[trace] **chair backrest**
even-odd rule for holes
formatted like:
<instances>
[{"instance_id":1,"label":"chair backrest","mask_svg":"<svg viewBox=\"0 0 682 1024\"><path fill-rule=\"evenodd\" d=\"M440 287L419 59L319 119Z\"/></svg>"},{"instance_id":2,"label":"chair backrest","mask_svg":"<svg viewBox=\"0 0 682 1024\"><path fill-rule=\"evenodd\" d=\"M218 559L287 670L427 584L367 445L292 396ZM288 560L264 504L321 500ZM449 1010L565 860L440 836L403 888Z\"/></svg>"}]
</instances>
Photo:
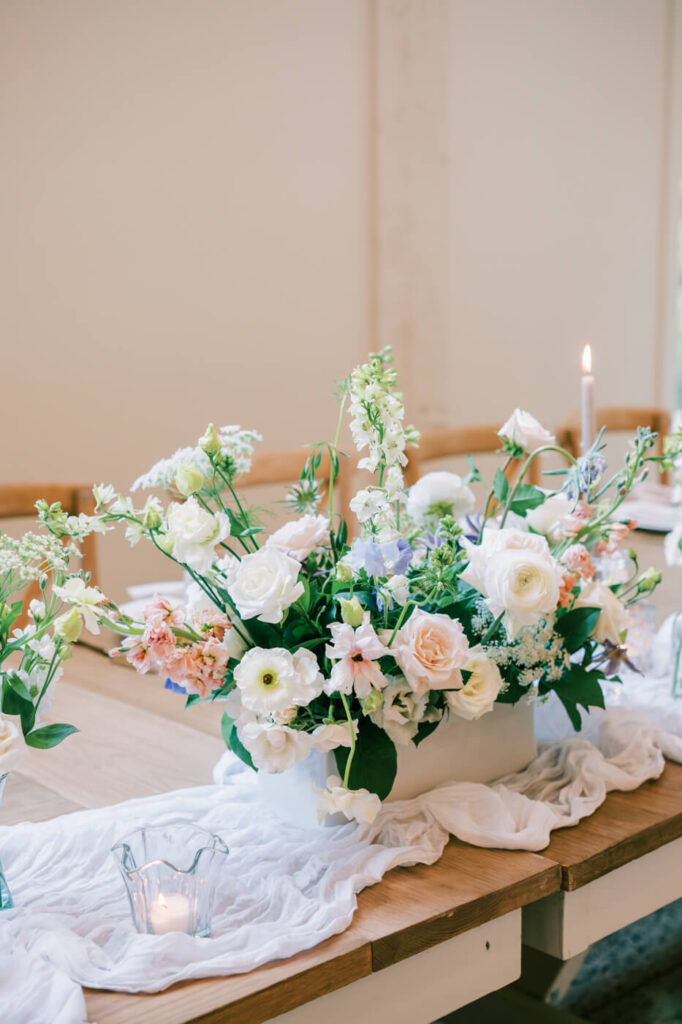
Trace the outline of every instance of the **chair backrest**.
<instances>
[{"instance_id":1,"label":"chair backrest","mask_svg":"<svg viewBox=\"0 0 682 1024\"><path fill-rule=\"evenodd\" d=\"M671 417L667 410L657 407L603 407L596 410L596 423L598 429L605 428L607 432L629 431L634 432L638 426L648 427L657 433L656 450L657 454L662 454L664 436L670 432ZM580 426L573 422L567 424L557 432L559 444L576 457L580 454ZM668 472L662 471L660 475L661 482L666 483L668 479Z\"/></svg>"},{"instance_id":2,"label":"chair backrest","mask_svg":"<svg viewBox=\"0 0 682 1024\"><path fill-rule=\"evenodd\" d=\"M56 483L13 483L0 485L0 520L13 518L34 517L36 513L35 504L40 498L44 498L49 504L60 502L63 509L68 515L91 514L94 510L94 500L91 486L80 484ZM80 543L83 570L90 573L93 586L97 581L97 566L95 538L93 534Z\"/></svg>"},{"instance_id":3,"label":"chair backrest","mask_svg":"<svg viewBox=\"0 0 682 1024\"><path fill-rule=\"evenodd\" d=\"M311 451L303 447L278 451L257 453L253 456L251 468L248 474L237 481L237 488L242 489L275 484L295 484L299 479L301 471ZM337 509L347 520L349 513L349 481L348 460L341 456L339 462L339 472L334 484ZM329 454L326 450L321 453L320 467L316 470L316 478L326 489L329 484L331 469Z\"/></svg>"},{"instance_id":4,"label":"chair backrest","mask_svg":"<svg viewBox=\"0 0 682 1024\"><path fill-rule=\"evenodd\" d=\"M500 427L487 425L466 426L444 428L426 432L421 435L418 447L408 448L408 462L405 468L405 480L408 485L414 484L425 471L424 463L437 459L451 457L499 452L502 442L497 432ZM535 459L529 470L527 482L537 483L539 478L539 467ZM514 479L520 468L520 462L516 460L510 464L507 475L510 480Z\"/></svg>"}]
</instances>

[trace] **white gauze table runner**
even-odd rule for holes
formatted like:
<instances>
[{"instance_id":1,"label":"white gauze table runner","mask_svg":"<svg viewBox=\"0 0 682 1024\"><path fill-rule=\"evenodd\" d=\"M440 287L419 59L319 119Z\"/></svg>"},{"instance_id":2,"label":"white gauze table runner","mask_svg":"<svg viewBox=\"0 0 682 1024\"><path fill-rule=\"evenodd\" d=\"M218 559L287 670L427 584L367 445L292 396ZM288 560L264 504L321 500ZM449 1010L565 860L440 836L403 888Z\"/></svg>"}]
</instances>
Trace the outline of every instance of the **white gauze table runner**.
<instances>
[{"instance_id":1,"label":"white gauze table runner","mask_svg":"<svg viewBox=\"0 0 682 1024\"><path fill-rule=\"evenodd\" d=\"M127 802L111 807L73 813L46 822L21 824L0 829L0 852L16 906L0 914L0 1020L5 1024L84 1024L86 1013L80 986L139 992L156 992L179 980L243 972L313 946L350 926L359 890L376 882L394 866L436 862L451 834L479 846L542 851L554 828L571 825L598 808L610 790L632 790L663 771L665 757L682 762L682 702L672 701L667 677L626 675L625 685L611 689L609 710L591 714L581 735L572 732L559 702L537 706L536 727L541 742L537 759L524 771L491 785L449 783L413 800L386 804L373 825L301 830L283 824L260 804L254 774L226 753L215 770L222 783ZM231 851L218 887L211 939L197 939L178 933L156 936L138 935L132 925L123 883L109 850L116 840L136 826L188 819L222 836ZM656 650L669 659L670 627L667 623L657 637Z\"/></svg>"}]
</instances>

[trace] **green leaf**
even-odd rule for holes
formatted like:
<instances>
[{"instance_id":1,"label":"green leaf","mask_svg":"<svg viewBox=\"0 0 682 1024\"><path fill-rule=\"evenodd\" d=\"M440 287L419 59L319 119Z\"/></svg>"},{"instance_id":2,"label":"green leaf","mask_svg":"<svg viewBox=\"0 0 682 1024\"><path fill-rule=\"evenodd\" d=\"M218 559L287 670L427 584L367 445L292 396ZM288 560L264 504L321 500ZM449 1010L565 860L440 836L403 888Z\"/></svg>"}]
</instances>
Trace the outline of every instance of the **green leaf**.
<instances>
[{"instance_id":1,"label":"green leaf","mask_svg":"<svg viewBox=\"0 0 682 1024\"><path fill-rule=\"evenodd\" d=\"M234 719L225 712L222 717L221 722L221 731L226 747L230 748L230 736L232 728L234 724Z\"/></svg>"},{"instance_id":2,"label":"green leaf","mask_svg":"<svg viewBox=\"0 0 682 1024\"><path fill-rule=\"evenodd\" d=\"M604 708L604 697L601 685L602 676L599 672L587 670L580 664L573 664L553 688L563 703L575 728L580 730L580 715L575 706L580 705L588 711L590 707Z\"/></svg>"},{"instance_id":3,"label":"green leaf","mask_svg":"<svg viewBox=\"0 0 682 1024\"><path fill-rule=\"evenodd\" d=\"M507 478L502 470L499 467L496 471L493 484L493 493L498 502L503 503L506 499L509 489L509 483Z\"/></svg>"},{"instance_id":4,"label":"green leaf","mask_svg":"<svg viewBox=\"0 0 682 1024\"><path fill-rule=\"evenodd\" d=\"M33 705L31 694L17 673L9 671L5 676L6 681L14 692L23 700Z\"/></svg>"},{"instance_id":5,"label":"green leaf","mask_svg":"<svg viewBox=\"0 0 682 1024\"><path fill-rule=\"evenodd\" d=\"M546 496L542 490L530 484L520 484L510 506L511 511L519 515L525 515L526 511L533 509L544 503Z\"/></svg>"},{"instance_id":6,"label":"green leaf","mask_svg":"<svg viewBox=\"0 0 682 1024\"><path fill-rule=\"evenodd\" d=\"M430 736L440 723L440 720L436 721L430 722L421 722L418 726L416 735L412 738L412 742L417 746L429 736Z\"/></svg>"},{"instance_id":7,"label":"green leaf","mask_svg":"<svg viewBox=\"0 0 682 1024\"><path fill-rule=\"evenodd\" d=\"M6 677L2 683L2 692L0 700L1 709L5 715L19 715L21 720L22 731L25 735L31 731L35 722L35 709L31 700L27 700L19 695L10 685Z\"/></svg>"},{"instance_id":8,"label":"green leaf","mask_svg":"<svg viewBox=\"0 0 682 1024\"><path fill-rule=\"evenodd\" d=\"M25 736L26 745L36 748L41 749L51 748L59 744L70 735L79 731L75 726L67 724L52 724L32 731Z\"/></svg>"},{"instance_id":9,"label":"green leaf","mask_svg":"<svg viewBox=\"0 0 682 1024\"><path fill-rule=\"evenodd\" d=\"M589 639L599 618L601 611L598 607L585 606L572 609L557 619L555 629L564 639L566 647L569 653L574 653Z\"/></svg>"},{"instance_id":10,"label":"green leaf","mask_svg":"<svg viewBox=\"0 0 682 1024\"><path fill-rule=\"evenodd\" d=\"M580 731L582 727L582 723L581 716L576 704L567 698L559 694L559 698L564 707L575 730Z\"/></svg>"},{"instance_id":11,"label":"green leaf","mask_svg":"<svg viewBox=\"0 0 682 1024\"><path fill-rule=\"evenodd\" d=\"M360 720L354 757L352 761L348 784L351 789L366 789L374 793L383 800L390 794L397 771L397 754L395 746L386 733L366 717ZM340 747L335 749L335 757L340 776L344 777L346 764L349 753L348 748Z\"/></svg>"},{"instance_id":12,"label":"green leaf","mask_svg":"<svg viewBox=\"0 0 682 1024\"><path fill-rule=\"evenodd\" d=\"M255 769L250 753L243 745L239 739L237 732L236 726L234 723L229 733L229 737L226 741L227 747L245 764L250 768Z\"/></svg>"}]
</instances>

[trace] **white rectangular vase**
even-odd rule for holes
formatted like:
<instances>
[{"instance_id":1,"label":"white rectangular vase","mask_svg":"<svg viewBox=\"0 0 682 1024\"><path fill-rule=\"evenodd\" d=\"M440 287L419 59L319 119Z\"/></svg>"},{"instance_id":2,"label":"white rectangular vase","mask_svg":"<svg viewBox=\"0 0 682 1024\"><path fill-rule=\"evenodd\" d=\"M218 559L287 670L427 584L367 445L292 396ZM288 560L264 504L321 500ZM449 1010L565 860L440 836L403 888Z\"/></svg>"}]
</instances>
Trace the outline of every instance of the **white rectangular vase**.
<instances>
[{"instance_id":1,"label":"white rectangular vase","mask_svg":"<svg viewBox=\"0 0 682 1024\"><path fill-rule=\"evenodd\" d=\"M515 705L497 703L490 713L475 721L467 721L452 715L417 747L411 742L407 746L397 745L397 776L387 801L410 799L449 781L465 781L485 783L525 768L536 755L533 703L522 701ZM317 795L313 788L324 789L328 775L338 775L334 754L315 753L285 772L276 774L258 772L258 783L262 798L276 815L286 822L303 827L317 826ZM344 816L335 815L325 818L325 824L345 823Z\"/></svg>"}]
</instances>

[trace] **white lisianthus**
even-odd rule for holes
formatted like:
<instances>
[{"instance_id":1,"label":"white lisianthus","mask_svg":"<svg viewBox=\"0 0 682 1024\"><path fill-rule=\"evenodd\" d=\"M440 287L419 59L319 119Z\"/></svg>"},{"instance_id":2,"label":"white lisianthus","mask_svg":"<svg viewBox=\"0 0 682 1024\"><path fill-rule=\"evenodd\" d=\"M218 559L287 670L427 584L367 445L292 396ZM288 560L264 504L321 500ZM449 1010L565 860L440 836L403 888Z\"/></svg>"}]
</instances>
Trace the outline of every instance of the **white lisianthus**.
<instances>
[{"instance_id":1,"label":"white lisianthus","mask_svg":"<svg viewBox=\"0 0 682 1024\"><path fill-rule=\"evenodd\" d=\"M564 535L562 528L562 521L572 510L572 505L565 492L560 491L548 496L542 504L533 509L527 511L525 517L527 523L534 531L547 537L551 543L555 544L559 542Z\"/></svg>"},{"instance_id":2,"label":"white lisianthus","mask_svg":"<svg viewBox=\"0 0 682 1024\"><path fill-rule=\"evenodd\" d=\"M438 721L442 716L442 710L435 708L428 709L428 693L418 694L410 688L403 678L389 684L382 693L383 703L370 717L374 723L385 731L394 743L406 746L417 733L420 721Z\"/></svg>"},{"instance_id":3,"label":"white lisianthus","mask_svg":"<svg viewBox=\"0 0 682 1024\"><path fill-rule=\"evenodd\" d=\"M279 773L292 768L294 764L307 758L312 750L311 736L306 732L275 723L252 721L237 724L237 731L240 741L249 752L255 767L269 773Z\"/></svg>"},{"instance_id":4,"label":"white lisianthus","mask_svg":"<svg viewBox=\"0 0 682 1024\"><path fill-rule=\"evenodd\" d=\"M101 612L100 606L106 599L105 595L97 588L87 586L81 577L71 577L61 586L54 586L53 590L55 594L78 611L82 617L85 627L93 634L99 634L98 616Z\"/></svg>"},{"instance_id":5,"label":"white lisianthus","mask_svg":"<svg viewBox=\"0 0 682 1024\"><path fill-rule=\"evenodd\" d=\"M186 564L199 573L208 572L215 560L215 546L230 536L230 522L228 516L223 512L213 513L206 510L194 496L181 503L171 503L167 511L165 533L172 542L172 556L178 561Z\"/></svg>"},{"instance_id":6,"label":"white lisianthus","mask_svg":"<svg viewBox=\"0 0 682 1024\"><path fill-rule=\"evenodd\" d=\"M306 514L294 521L287 523L269 537L264 546L276 548L300 562L305 561L309 554L318 548L329 543L330 527L327 516Z\"/></svg>"},{"instance_id":7,"label":"white lisianthus","mask_svg":"<svg viewBox=\"0 0 682 1024\"><path fill-rule=\"evenodd\" d=\"M253 648L246 653L234 671L234 678L241 695L242 704L248 709L261 714L285 711L292 706L305 706L322 693L324 681L314 654L303 647L293 654L283 648Z\"/></svg>"},{"instance_id":8,"label":"white lisianthus","mask_svg":"<svg viewBox=\"0 0 682 1024\"><path fill-rule=\"evenodd\" d=\"M322 753L327 753L339 747L351 747L351 731L348 721L325 724L317 727L311 734L312 741L315 749ZM353 720L353 726L354 734L357 735L358 724L357 720Z\"/></svg>"},{"instance_id":9,"label":"white lisianthus","mask_svg":"<svg viewBox=\"0 0 682 1024\"><path fill-rule=\"evenodd\" d=\"M527 412L517 408L498 432L498 436L511 442L524 449L528 453L546 445L554 444L556 438L540 424L537 419Z\"/></svg>"},{"instance_id":10,"label":"white lisianthus","mask_svg":"<svg viewBox=\"0 0 682 1024\"><path fill-rule=\"evenodd\" d=\"M0 778L11 770L16 768L25 751L25 745L21 729L17 723L9 717L0 714Z\"/></svg>"},{"instance_id":11,"label":"white lisianthus","mask_svg":"<svg viewBox=\"0 0 682 1024\"><path fill-rule=\"evenodd\" d=\"M488 607L494 616L502 615L509 637L514 637L523 626L531 626L557 607L563 575L558 563L552 556L545 537L514 529L503 528L497 531L485 531L481 545L477 545L464 538L462 542L470 562L461 575L462 579L484 595Z\"/></svg>"},{"instance_id":12,"label":"white lisianthus","mask_svg":"<svg viewBox=\"0 0 682 1024\"><path fill-rule=\"evenodd\" d=\"M475 504L475 496L469 487L464 484L461 477L454 473L442 471L427 473L410 488L407 503L407 514L418 524L435 522L447 514L457 519L473 511Z\"/></svg>"},{"instance_id":13,"label":"white lisianthus","mask_svg":"<svg viewBox=\"0 0 682 1024\"><path fill-rule=\"evenodd\" d=\"M403 575L399 574L389 578L385 585L385 589L389 591L392 597L399 606L403 607L409 599L410 593L410 587L408 579Z\"/></svg>"},{"instance_id":14,"label":"white lisianthus","mask_svg":"<svg viewBox=\"0 0 682 1024\"><path fill-rule=\"evenodd\" d=\"M446 693L446 699L450 710L460 717L469 720L476 720L493 709L496 699L503 685L503 681L498 666L488 658L481 647L471 649L469 660L463 669L471 674L461 689Z\"/></svg>"},{"instance_id":15,"label":"white lisianthus","mask_svg":"<svg viewBox=\"0 0 682 1024\"><path fill-rule=\"evenodd\" d=\"M627 628L627 620L625 608L607 584L601 581L592 581L583 586L574 607L599 607L601 611L593 632L594 637L600 644L607 640L617 645L621 642L621 635Z\"/></svg>"},{"instance_id":16,"label":"white lisianthus","mask_svg":"<svg viewBox=\"0 0 682 1024\"><path fill-rule=\"evenodd\" d=\"M298 580L300 565L298 561L274 547L264 547L258 551L244 556L241 561L235 559L227 568L228 591L242 619L258 618L262 622L279 623L288 607L304 593L303 583Z\"/></svg>"},{"instance_id":17,"label":"white lisianthus","mask_svg":"<svg viewBox=\"0 0 682 1024\"><path fill-rule=\"evenodd\" d=\"M341 813L349 820L353 819L363 824L370 824L375 820L381 808L381 802L378 796L365 789L353 790L346 789L341 783L341 779L336 776L330 776L327 780L327 786L326 790L314 789L318 794L318 819L321 823L327 814Z\"/></svg>"},{"instance_id":18,"label":"white lisianthus","mask_svg":"<svg viewBox=\"0 0 682 1024\"><path fill-rule=\"evenodd\" d=\"M469 644L460 622L442 613L433 614L417 608L396 635L390 650L410 686L415 693L422 695L433 689L452 689L462 686L461 670L469 656Z\"/></svg>"}]
</instances>

